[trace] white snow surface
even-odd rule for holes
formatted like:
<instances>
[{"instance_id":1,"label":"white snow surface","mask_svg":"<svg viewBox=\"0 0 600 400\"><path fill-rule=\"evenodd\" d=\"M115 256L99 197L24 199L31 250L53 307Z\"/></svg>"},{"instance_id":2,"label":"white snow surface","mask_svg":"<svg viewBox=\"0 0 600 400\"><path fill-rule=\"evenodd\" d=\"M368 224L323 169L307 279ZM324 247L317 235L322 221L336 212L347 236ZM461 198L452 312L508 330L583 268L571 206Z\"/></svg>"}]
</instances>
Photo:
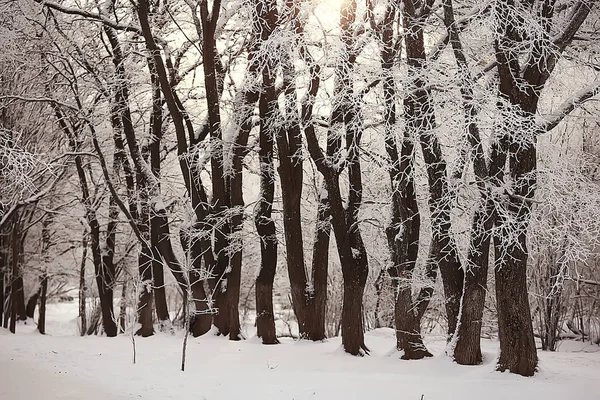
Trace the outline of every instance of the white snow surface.
<instances>
[{"instance_id":1,"label":"white snow surface","mask_svg":"<svg viewBox=\"0 0 600 400\"><path fill-rule=\"evenodd\" d=\"M371 351L370 356L354 357L343 353L339 337L317 343L282 338L280 345L264 346L256 336L240 342L233 342L210 333L200 338L189 338L186 371L180 371L183 334L158 334L149 338L136 338L137 364L132 364L132 343L128 335L111 338L97 336L75 337L75 320L68 322L59 319L49 320L48 335L39 335L31 324L18 326L17 336L0 328L0 399L88 400L155 399L199 400L226 399L371 399L442 400L457 399L510 400L514 399L543 400L563 399L600 400L600 347L579 342L563 342L559 352L539 352L540 370L534 378L527 378L493 371L498 347L497 341L483 340L484 364L472 367L455 365L443 352L446 343L439 337L426 337L427 346L436 356L418 361L403 361L394 349L395 339L393 329L380 329L367 333L366 342ZM67 310L67 304L49 306L50 314ZM250 324L247 335L254 329Z\"/></svg>"}]
</instances>

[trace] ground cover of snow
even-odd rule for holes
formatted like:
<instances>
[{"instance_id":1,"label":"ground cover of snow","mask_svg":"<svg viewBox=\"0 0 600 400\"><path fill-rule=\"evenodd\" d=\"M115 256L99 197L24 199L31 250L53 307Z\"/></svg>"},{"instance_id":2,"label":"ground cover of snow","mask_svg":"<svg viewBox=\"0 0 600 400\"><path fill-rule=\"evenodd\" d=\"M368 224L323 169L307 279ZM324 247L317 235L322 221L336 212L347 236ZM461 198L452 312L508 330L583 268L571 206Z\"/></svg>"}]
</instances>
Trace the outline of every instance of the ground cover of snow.
<instances>
[{"instance_id":1,"label":"ground cover of snow","mask_svg":"<svg viewBox=\"0 0 600 400\"><path fill-rule=\"evenodd\" d=\"M150 338L136 338L137 363L132 363L132 343L129 335L110 338L93 336L79 337L75 335L76 304L56 304L49 307L47 336L35 333L34 324L20 325L16 336L0 328L0 400L36 399L53 400L192 399L196 400L231 399L334 399L469 400L555 399L600 400L600 347L579 342L564 342L558 353L540 352L540 371L533 379L493 371L498 347L497 341L482 341L485 360L483 365L472 367L458 366L444 355L444 339L437 337L427 338L427 345L436 357L418 361L402 361L394 348L394 332L390 329L379 329L367 334L366 341L371 350L371 356L353 357L343 353L339 337L319 344L282 338L279 346L263 346L255 336L236 343L210 334L200 338L189 338L186 371L180 371L183 333L158 334Z\"/></svg>"}]
</instances>

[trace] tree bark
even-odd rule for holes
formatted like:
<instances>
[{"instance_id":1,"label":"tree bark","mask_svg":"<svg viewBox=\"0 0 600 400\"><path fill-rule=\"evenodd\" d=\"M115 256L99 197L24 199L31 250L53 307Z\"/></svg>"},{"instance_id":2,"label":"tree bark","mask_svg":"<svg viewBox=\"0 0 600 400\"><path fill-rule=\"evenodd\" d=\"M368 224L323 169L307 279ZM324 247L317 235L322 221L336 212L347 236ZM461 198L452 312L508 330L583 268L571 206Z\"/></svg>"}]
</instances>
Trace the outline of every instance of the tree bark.
<instances>
[{"instance_id":1,"label":"tree bark","mask_svg":"<svg viewBox=\"0 0 600 400\"><path fill-rule=\"evenodd\" d=\"M268 58L262 70L262 91L259 101L260 130L259 134L260 194L257 212L255 216L255 225L260 239L261 257L261 264L259 273L256 279L256 288L257 336L261 337L263 344L275 344L279 343L276 335L273 306L273 286L277 263L277 240L275 223L272 217L273 202L275 189L275 174L273 156L274 142L276 135L280 134L277 130L277 97L275 89L275 64ZM270 0L257 0L255 7L257 26L261 42L265 44L274 29L278 17L276 1Z\"/></svg>"},{"instance_id":2,"label":"tree bark","mask_svg":"<svg viewBox=\"0 0 600 400\"><path fill-rule=\"evenodd\" d=\"M83 251L82 258L80 263L79 280L79 309L80 331L80 335L84 336L87 330L87 324L86 305L87 295L86 272L87 253L88 247L88 233L86 228L83 235L82 244Z\"/></svg>"},{"instance_id":3,"label":"tree bark","mask_svg":"<svg viewBox=\"0 0 600 400\"><path fill-rule=\"evenodd\" d=\"M0 323L2 322L5 310L4 311L5 295L5 290L4 283L5 277L6 259L4 255L4 245L3 234L0 230ZM2 211L2 207L0 204L0 211Z\"/></svg>"},{"instance_id":4,"label":"tree bark","mask_svg":"<svg viewBox=\"0 0 600 400\"><path fill-rule=\"evenodd\" d=\"M356 2L352 1L340 10L340 23L344 49L339 63L336 69L336 87L333 91L339 100L332 110L328 135L328 155L324 156L313 128L305 129L310 155L324 179L330 204L333 229L336 239L344 283L344 291L341 326L342 334L342 343L345 351L353 355L364 355L368 350L364 342L363 310L362 306L364 290L368 274L368 264L366 252L359 228L358 214L362 199L362 181L358 148L362 134L362 118L352 86L350 75L356 56L352 51L356 38L352 27L356 18ZM340 135L333 131L340 128L345 128L345 135L347 158L343 164L348 165L348 175L349 193L346 207L344 207L340 189L340 150L341 144Z\"/></svg>"},{"instance_id":5,"label":"tree bark","mask_svg":"<svg viewBox=\"0 0 600 400\"><path fill-rule=\"evenodd\" d=\"M142 245L142 248L138 258L138 262L140 281L138 308L138 323L141 325L135 334L143 337L148 337L154 335L153 322L153 310L152 306L153 298L153 292L152 288L153 284L152 277L152 260L153 256L150 247Z\"/></svg>"},{"instance_id":6,"label":"tree bark","mask_svg":"<svg viewBox=\"0 0 600 400\"><path fill-rule=\"evenodd\" d=\"M156 207L151 207L150 212L150 243L153 255L152 266L152 272L154 287L154 297L157 316L159 324L159 330L164 331L170 329L170 319L167 304L163 265L164 257L161 255L159 246L160 232L159 222L168 223L168 221L161 221L156 215ZM160 83L159 85L153 58L148 57L148 63L153 91L152 96L152 108L150 126L150 137L152 138L150 146L150 163L151 170L158 183L160 182L161 159L160 150L162 135L162 120L163 118ZM160 192L160 186L154 189L156 192Z\"/></svg>"},{"instance_id":7,"label":"tree bark","mask_svg":"<svg viewBox=\"0 0 600 400\"><path fill-rule=\"evenodd\" d=\"M329 201L326 195L326 189L322 187L318 207L315 237L312 255L311 279L311 284L308 291L308 312L305 320L309 339L315 341L326 340L325 321L327 305L327 285L329 254L330 237L331 229Z\"/></svg>"},{"instance_id":8,"label":"tree bark","mask_svg":"<svg viewBox=\"0 0 600 400\"><path fill-rule=\"evenodd\" d=\"M423 30L423 26L420 22L413 0L404 1L403 18L404 27L409 32L404 35L406 47L409 81L407 86L408 94L404 100L404 107L406 123L404 128L410 131L409 135L419 138L424 159L426 164L429 187L429 206L431 213L432 237L428 262L438 264L444 286L445 304L448 321L448 336L453 335L456 328L461 296L463 288L464 274L459 261L456 246L452 237L450 216L452 204L448 195L447 170L439 142L433 131L435 127L435 116L431 93L426 81L424 71L426 60Z\"/></svg>"},{"instance_id":9,"label":"tree bark","mask_svg":"<svg viewBox=\"0 0 600 400\"><path fill-rule=\"evenodd\" d=\"M37 306L40 296L42 290L41 283L41 276L40 278L40 282L38 283L38 287L36 291L30 296L26 304L26 314L27 318L34 318L35 310Z\"/></svg>"},{"instance_id":10,"label":"tree bark","mask_svg":"<svg viewBox=\"0 0 600 400\"><path fill-rule=\"evenodd\" d=\"M476 365L482 361L480 342L481 329L486 295L491 233L495 216L494 203L490 193L490 188L486 186L489 182L490 173L497 185L502 163L497 156L489 169L485 159L478 126L476 122L478 111L474 101L473 82L455 21L452 0L444 0L444 20L458 69L458 73L461 80L461 94L463 107L465 130L473 161L473 168L480 195L480 200L473 218L471 230L471 237L465 270L464 285L461 301L460 317L454 335L454 344L450 347L456 363L466 365ZM493 148L498 148L496 143ZM493 155L498 155L496 151Z\"/></svg>"},{"instance_id":11,"label":"tree bark","mask_svg":"<svg viewBox=\"0 0 600 400\"><path fill-rule=\"evenodd\" d=\"M394 283L395 295L395 312L396 344L398 351L402 352L402 359L418 359L431 356L425 347L420 332L420 316L417 312L418 308L412 298L412 276L418 256L420 228L420 218L414 185L414 148L410 130L405 129L401 155L399 155L395 131L396 120L395 87L392 70L397 53L400 49L397 41L402 39L394 38L393 30L396 8L390 4L386 11L382 35L383 48L381 56L384 74L383 85L385 108L384 118L385 124L385 146L390 161L389 172L392 192L391 199L391 220L386 232L392 265L389 270Z\"/></svg>"},{"instance_id":12,"label":"tree bark","mask_svg":"<svg viewBox=\"0 0 600 400\"><path fill-rule=\"evenodd\" d=\"M502 371L507 370L525 376L534 375L537 364L537 358L527 288L527 231L531 214L532 202L536 190L537 146L537 137L543 130L535 121L540 94L553 71L561 54L572 42L576 34L589 15L591 7L578 1L571 10L566 26L557 35L553 33L554 1L543 1L538 10L533 8L534 3L525 4L526 10L536 14L543 30L533 38L524 37L520 24L497 24L495 50L499 79L500 111L504 124L502 132L506 138L508 155L508 169L510 176L508 198L504 203L505 209L496 222L498 233L494 238L496 286L500 348L500 355L497 368ZM505 21L514 15L515 4L509 0L498 3L495 9L497 20ZM528 43L530 51L522 67L519 57L523 43Z\"/></svg>"},{"instance_id":13,"label":"tree bark","mask_svg":"<svg viewBox=\"0 0 600 400\"><path fill-rule=\"evenodd\" d=\"M46 307L47 295L48 277L45 273L40 284L41 285L40 302L38 321L37 327L40 334L45 334L46 330L46 324L45 326L46 316Z\"/></svg>"},{"instance_id":14,"label":"tree bark","mask_svg":"<svg viewBox=\"0 0 600 400\"><path fill-rule=\"evenodd\" d=\"M282 66L286 124L283 132L276 137L279 160L278 171L281 185L287 270L291 288L292 305L299 327L300 337L315 341L325 339L325 314L327 299L327 277L329 253L329 236L331 231L329 203L325 184L321 190L318 208L310 278L308 280L305 263L301 216L301 201L303 189L303 161L302 130L308 135L315 135L314 123L312 119L314 102L320 86L320 67L313 59L306 46L304 39L304 26L299 15L299 5L288 0L285 4L285 15L289 15L293 27L295 41L301 56L309 71L309 84L306 96L301 103L301 111L299 116L296 83L296 68L289 53L282 56Z\"/></svg>"},{"instance_id":15,"label":"tree bark","mask_svg":"<svg viewBox=\"0 0 600 400\"><path fill-rule=\"evenodd\" d=\"M202 2L199 7L202 30L202 54L211 148L211 160L212 202L211 219L218 229L214 229L215 238L213 252L217 257L213 272L215 277L210 285L215 287L214 292L214 298L218 311L214 318L214 324L219 330L219 334L228 335L231 340L240 340L240 329L238 305L239 301L239 288L241 276L241 254L230 257L228 253L235 222L226 215L227 209L232 207L231 194L228 190L229 182L224 173L224 159L221 124L220 107L220 91L217 76L218 62L215 41L215 32L219 16L221 4L220 0L212 2L212 9L209 13L209 6L207 2ZM238 186L237 181L232 184Z\"/></svg>"},{"instance_id":16,"label":"tree bark","mask_svg":"<svg viewBox=\"0 0 600 400\"><path fill-rule=\"evenodd\" d=\"M487 280L491 231L493 224L492 214L493 210L493 204L487 197L480 200L484 204L480 205L473 219L471 238L465 275L465 282L459 323L455 334L456 342L453 355L456 362L463 365L476 365L482 361L482 355L480 345L480 338L487 286Z\"/></svg>"},{"instance_id":17,"label":"tree bark","mask_svg":"<svg viewBox=\"0 0 600 400\"><path fill-rule=\"evenodd\" d=\"M166 258L170 269L183 291L187 291L187 282L191 282L196 306L196 312L190 325L194 336L200 335L207 332L210 328L214 298L208 299L204 292L203 283L198 277L205 275L203 271L214 269L213 250L210 246L210 234L212 227L208 218L208 200L194 161L189 161L187 133L189 133L189 143L193 146L203 140L210 131L210 123L206 125L206 129L196 134L183 106L179 100L173 88L159 49L155 42L149 22L149 5L147 0L139 0L137 9L140 25L148 51L153 59L157 77L175 129L177 140L177 153L182 176L196 215L196 219L192 232L182 232L180 236L181 242L189 257L189 263L193 265L194 271L187 277L188 271L184 270L175 257L171 244L168 232L167 225L159 224L165 228L159 240L162 255ZM205 259L205 267L201 268L201 259ZM210 280L209 284L214 288L215 280ZM166 224L166 215L161 215ZM199 37L203 36L200 26ZM222 85L217 89L222 90ZM169 58L165 57L167 63Z\"/></svg>"},{"instance_id":18,"label":"tree bark","mask_svg":"<svg viewBox=\"0 0 600 400\"><path fill-rule=\"evenodd\" d=\"M19 244L18 225L16 215L14 218L15 222L12 227L11 244L12 255L11 260L11 272L10 276L11 280L11 286L10 317L10 324L9 329L11 333L16 334L17 305L17 299L19 288L18 289L17 279L19 275L18 262L19 250ZM22 292L22 284L21 286L21 294Z\"/></svg>"},{"instance_id":19,"label":"tree bark","mask_svg":"<svg viewBox=\"0 0 600 400\"><path fill-rule=\"evenodd\" d=\"M85 208L85 214L87 222L89 226L90 244L99 296L103 324L105 333L109 337L113 337L117 335L117 326L114 319L113 298L113 288L115 276L114 266L111 262L105 266L104 262L110 261L110 257L103 258L102 253L100 235L100 225L97 218L94 202L90 195L87 176L83 165L83 161L81 155L76 155L74 158L80 186L82 193L82 197L81 201ZM67 125L68 120L55 104L53 108L59 125L68 139L70 148L75 152L79 151L82 144L78 136L77 128Z\"/></svg>"}]
</instances>

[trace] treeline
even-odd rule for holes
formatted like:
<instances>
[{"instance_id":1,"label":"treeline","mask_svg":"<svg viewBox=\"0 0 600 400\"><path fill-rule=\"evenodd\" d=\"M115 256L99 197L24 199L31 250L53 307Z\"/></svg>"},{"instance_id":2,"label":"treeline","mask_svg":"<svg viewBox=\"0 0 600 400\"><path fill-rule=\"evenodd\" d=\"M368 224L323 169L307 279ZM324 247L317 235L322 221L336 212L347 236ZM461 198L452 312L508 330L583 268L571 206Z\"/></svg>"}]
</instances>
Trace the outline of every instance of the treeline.
<instances>
[{"instance_id":1,"label":"treeline","mask_svg":"<svg viewBox=\"0 0 600 400\"><path fill-rule=\"evenodd\" d=\"M537 203L539 146L544 137L600 90L600 81L583 81L578 92L563 94L546 88L559 77L561 63L594 77L594 30L596 1L513 0L454 4L452 0L342 1L333 19L316 3L286 0L205 1L155 0L84 2L28 0L2 3L3 51L0 60L0 155L2 170L0 272L0 311L14 333L17 319L26 319L41 298L38 328L44 333L44 310L51 273L40 270L39 287L31 305L25 305L22 267L29 228L41 225L39 237L42 260L56 256L48 228L75 209L82 210L83 237L70 247L82 248L80 295L81 332L86 332L85 259L91 254L100 305L102 328L107 337L116 336L126 323L124 305L118 314L114 310L115 289L136 285L138 336L151 336L155 329L170 329L171 322L165 287L165 271L173 275L187 308L186 326L195 337L206 333L213 327L232 340L241 340L239 301L245 242L244 226L251 214L260 243L260 268L255 280L257 332L264 344L277 344L272 288L278 265L286 265L294 314L302 339L325 340L329 266L339 259L343 282L341 334L345 351L356 356L369 353L364 338L364 295L374 251L386 263L381 273L392 283L397 346L405 360L431 356L422 341L421 322L431 299L437 274L442 281L449 353L458 364L474 365L482 361L480 341L489 274L493 270L500 351L497 369L527 376L535 374L537 359L528 290L528 229ZM363 234L371 219L364 209L374 201L382 244L375 251ZM307 207L307 180L317 181L317 207ZM137 277L125 268L129 256L137 257ZM590 235L578 239L593 249L595 228L588 226ZM422 285L414 277L421 265L430 284ZM314 220L314 238L306 241L307 220ZM373 181L375 168L386 172L384 183ZM541 107L545 95L563 106ZM256 196L251 213L246 202Z\"/></svg>"}]
</instances>

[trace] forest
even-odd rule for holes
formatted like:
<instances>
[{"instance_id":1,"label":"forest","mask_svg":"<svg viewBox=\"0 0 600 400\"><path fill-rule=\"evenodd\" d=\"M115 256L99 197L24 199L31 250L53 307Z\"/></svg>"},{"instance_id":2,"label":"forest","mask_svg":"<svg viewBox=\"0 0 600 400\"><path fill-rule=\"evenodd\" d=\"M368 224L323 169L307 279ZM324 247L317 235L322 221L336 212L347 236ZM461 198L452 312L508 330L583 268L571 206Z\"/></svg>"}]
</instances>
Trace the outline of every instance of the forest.
<instances>
[{"instance_id":1,"label":"forest","mask_svg":"<svg viewBox=\"0 0 600 400\"><path fill-rule=\"evenodd\" d=\"M398 359L415 360L432 357L426 338L436 334L446 342L442 352L459 366L486 363L482 340L497 340L499 348L493 369L525 376L537 374L539 351L555 351L565 339L600 345L600 6L595 0L0 0L0 324L13 334L31 323L40 334L53 334L49 306L73 302L76 315L72 336L130 337L134 346L161 334L184 338L181 369L186 366L186 347L210 335L234 342L257 336L263 345L279 345L285 338L318 343L340 336L343 351L364 360L371 352L367 332L391 327Z\"/></svg>"}]
</instances>

